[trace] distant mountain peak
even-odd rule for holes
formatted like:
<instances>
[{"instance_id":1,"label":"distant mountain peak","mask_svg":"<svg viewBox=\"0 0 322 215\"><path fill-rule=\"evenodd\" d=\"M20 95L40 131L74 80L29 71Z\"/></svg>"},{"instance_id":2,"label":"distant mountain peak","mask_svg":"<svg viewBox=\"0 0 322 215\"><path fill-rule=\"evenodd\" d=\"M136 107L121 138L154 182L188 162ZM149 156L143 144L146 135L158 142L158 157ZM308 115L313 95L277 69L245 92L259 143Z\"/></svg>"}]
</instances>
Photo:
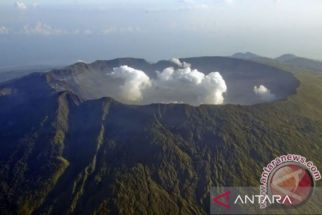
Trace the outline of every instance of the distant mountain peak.
<instances>
[{"instance_id":1,"label":"distant mountain peak","mask_svg":"<svg viewBox=\"0 0 322 215\"><path fill-rule=\"evenodd\" d=\"M262 58L262 57L254 53L250 52L238 52L232 55L233 58L244 59L249 60L251 59Z\"/></svg>"},{"instance_id":2,"label":"distant mountain peak","mask_svg":"<svg viewBox=\"0 0 322 215\"><path fill-rule=\"evenodd\" d=\"M287 53L288 54L284 54L276 58L276 60L283 61L291 60L299 57L293 54Z\"/></svg>"}]
</instances>

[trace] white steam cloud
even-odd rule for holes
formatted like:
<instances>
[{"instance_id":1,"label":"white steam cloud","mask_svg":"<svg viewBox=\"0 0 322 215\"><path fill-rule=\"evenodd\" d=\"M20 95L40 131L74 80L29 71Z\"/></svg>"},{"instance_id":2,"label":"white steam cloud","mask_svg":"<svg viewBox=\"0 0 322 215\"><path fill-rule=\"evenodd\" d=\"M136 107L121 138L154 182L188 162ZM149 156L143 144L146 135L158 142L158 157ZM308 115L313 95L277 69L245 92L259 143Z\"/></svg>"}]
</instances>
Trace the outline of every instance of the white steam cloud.
<instances>
[{"instance_id":1,"label":"white steam cloud","mask_svg":"<svg viewBox=\"0 0 322 215\"><path fill-rule=\"evenodd\" d=\"M269 89L263 85L256 86L256 84L253 89L255 94L260 97L261 100L266 101L271 101L275 99L275 95L271 93Z\"/></svg>"},{"instance_id":2,"label":"white steam cloud","mask_svg":"<svg viewBox=\"0 0 322 215\"><path fill-rule=\"evenodd\" d=\"M112 73L107 74L107 75L114 79L116 79L116 81L120 81L122 82L119 86L117 90L115 91L115 95L110 95L113 97L127 103L139 103L143 100L144 92L146 89L151 87L151 81L150 79L143 71L132 68L125 65L123 66L114 68Z\"/></svg>"},{"instance_id":3,"label":"white steam cloud","mask_svg":"<svg viewBox=\"0 0 322 215\"><path fill-rule=\"evenodd\" d=\"M184 62L179 61L181 60L177 58L173 58L169 60L171 61L169 62L171 62L175 64L179 67L185 67L183 68L190 67L191 67L191 64L188 63L183 61Z\"/></svg>"},{"instance_id":4,"label":"white steam cloud","mask_svg":"<svg viewBox=\"0 0 322 215\"><path fill-rule=\"evenodd\" d=\"M181 68L176 69L172 67L167 68L162 71L157 71L157 76L153 79L148 76L144 71L138 70L125 65L114 68L112 72L106 75L111 79L111 89L109 92L110 96L125 103L134 104L167 103L185 103L193 105L208 104L223 104L224 100L223 94L227 91L227 87L225 81L222 77L219 72L212 72L206 75L203 73L195 69L191 69L190 65L180 61L176 61Z\"/></svg>"}]
</instances>

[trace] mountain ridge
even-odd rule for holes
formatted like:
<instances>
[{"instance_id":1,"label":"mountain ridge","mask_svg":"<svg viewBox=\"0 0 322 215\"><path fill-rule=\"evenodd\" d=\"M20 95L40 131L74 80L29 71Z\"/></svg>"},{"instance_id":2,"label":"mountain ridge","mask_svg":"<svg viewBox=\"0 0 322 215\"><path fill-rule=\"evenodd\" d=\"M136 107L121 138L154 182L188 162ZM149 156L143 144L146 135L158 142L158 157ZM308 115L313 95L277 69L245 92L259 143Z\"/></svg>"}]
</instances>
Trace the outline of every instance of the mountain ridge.
<instances>
[{"instance_id":1,"label":"mountain ridge","mask_svg":"<svg viewBox=\"0 0 322 215\"><path fill-rule=\"evenodd\" d=\"M83 99L97 99L103 97L109 97L110 86L115 85L106 74L112 71L115 67L119 67L125 65L145 72L151 79L156 78L157 74L156 71L161 71L169 67L173 67L178 68L178 65L170 61L161 61L151 64L143 59L127 58L123 58L105 61L95 61L89 64L79 62L61 69L54 69L47 73L42 73L38 75L26 76L21 79L17 79L0 84L0 92L2 88L3 94L10 92L17 92L16 86L21 86L15 83L31 83L28 90L37 87L37 82L42 82L43 90L35 90L34 94L36 95L43 91L50 93L62 91L70 91L78 95ZM219 71L226 83L228 91L225 95L225 104L241 104L246 105L264 102L258 97L256 97L253 91L254 86L262 84L269 88L276 97L277 100L286 98L289 95L294 94L299 83L293 75L280 69L276 69L275 67L257 62L224 57L197 57L193 58L182 58L181 61L191 64L191 69L197 69L205 74L215 71ZM31 82L32 77L36 77L38 81ZM45 85L49 85L52 91L48 89ZM25 91L25 87L20 91ZM41 81L40 79L47 79Z\"/></svg>"},{"instance_id":2,"label":"mountain ridge","mask_svg":"<svg viewBox=\"0 0 322 215\"><path fill-rule=\"evenodd\" d=\"M209 214L209 192L212 186L258 186L262 168L275 157L285 153L297 153L312 159L318 167L322 165L320 157L322 140L322 102L320 98L322 77L317 74L302 72L293 73L301 82L296 93L284 100L247 106L239 105L202 105L197 107L184 104L127 105L106 97L94 100L84 100L78 95L68 91L52 91L48 94L30 96L16 105L11 104L15 98L10 95L0 97L0 191L1 213L6 214L175 214ZM31 77L37 77L43 80L43 75L36 75L26 78L32 83L36 81ZM24 88L31 85L15 82L17 86ZM23 93L34 93L41 88L35 88Z\"/></svg>"},{"instance_id":3,"label":"mountain ridge","mask_svg":"<svg viewBox=\"0 0 322 215\"><path fill-rule=\"evenodd\" d=\"M278 62L285 65L292 66L294 70L295 69L298 68L305 69L309 72L314 72L321 73L322 71L322 61L320 60L313 59L302 57L292 54L284 54L278 57L274 58L270 58L264 57L248 52L244 53L240 52L233 55L231 56L238 59L250 60L261 63L265 63L272 64L270 63L276 64L276 62Z\"/></svg>"}]
</instances>

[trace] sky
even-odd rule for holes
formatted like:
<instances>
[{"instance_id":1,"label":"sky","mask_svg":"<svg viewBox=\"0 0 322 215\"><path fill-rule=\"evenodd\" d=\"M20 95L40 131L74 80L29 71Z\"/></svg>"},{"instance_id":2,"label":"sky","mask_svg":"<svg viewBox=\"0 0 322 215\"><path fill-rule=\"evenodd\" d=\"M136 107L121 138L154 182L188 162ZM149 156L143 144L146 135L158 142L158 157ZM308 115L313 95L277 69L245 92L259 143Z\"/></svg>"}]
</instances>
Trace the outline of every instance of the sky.
<instances>
[{"instance_id":1,"label":"sky","mask_svg":"<svg viewBox=\"0 0 322 215\"><path fill-rule=\"evenodd\" d=\"M90 62L99 59L109 59L121 57L129 57L144 58L151 62L174 57L215 56L228 56L234 53L248 51L270 57L276 57L282 54L291 53L301 56L317 59L322 59L322 0L316 0L63 0L59 1L49 0L0 0L0 67L35 65L60 65L71 64L79 60Z\"/></svg>"}]
</instances>

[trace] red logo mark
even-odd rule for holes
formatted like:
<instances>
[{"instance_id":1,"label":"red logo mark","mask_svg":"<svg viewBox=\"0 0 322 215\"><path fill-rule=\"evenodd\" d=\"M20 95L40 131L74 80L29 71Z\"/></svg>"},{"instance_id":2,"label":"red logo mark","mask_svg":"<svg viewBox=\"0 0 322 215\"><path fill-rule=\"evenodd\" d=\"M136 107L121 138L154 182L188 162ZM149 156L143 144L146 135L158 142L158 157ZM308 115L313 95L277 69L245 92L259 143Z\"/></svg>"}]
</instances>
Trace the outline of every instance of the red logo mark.
<instances>
[{"instance_id":1,"label":"red logo mark","mask_svg":"<svg viewBox=\"0 0 322 215\"><path fill-rule=\"evenodd\" d=\"M229 202L230 196L229 196L231 192L229 191L227 192L226 192L222 194L218 195L220 196L214 197L212 198L213 202L217 203L219 205L228 209L230 208ZM225 198L225 202L219 200L223 198L224 198Z\"/></svg>"}]
</instances>

